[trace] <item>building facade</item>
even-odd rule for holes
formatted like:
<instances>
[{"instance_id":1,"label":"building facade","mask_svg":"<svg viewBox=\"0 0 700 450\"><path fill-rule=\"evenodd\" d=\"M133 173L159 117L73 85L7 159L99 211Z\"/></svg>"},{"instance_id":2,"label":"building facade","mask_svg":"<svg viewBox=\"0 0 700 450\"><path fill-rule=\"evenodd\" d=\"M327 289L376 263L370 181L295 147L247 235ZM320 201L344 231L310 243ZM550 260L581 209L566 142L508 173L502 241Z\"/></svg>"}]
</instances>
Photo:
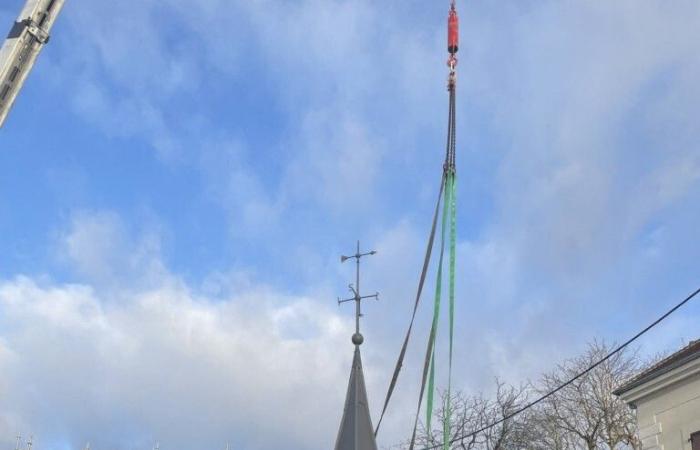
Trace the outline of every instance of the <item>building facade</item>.
<instances>
[{"instance_id":1,"label":"building facade","mask_svg":"<svg viewBox=\"0 0 700 450\"><path fill-rule=\"evenodd\" d=\"M697 340L651 367L618 389L614 393L636 410L640 438L643 450L700 450L700 340Z\"/></svg>"}]
</instances>

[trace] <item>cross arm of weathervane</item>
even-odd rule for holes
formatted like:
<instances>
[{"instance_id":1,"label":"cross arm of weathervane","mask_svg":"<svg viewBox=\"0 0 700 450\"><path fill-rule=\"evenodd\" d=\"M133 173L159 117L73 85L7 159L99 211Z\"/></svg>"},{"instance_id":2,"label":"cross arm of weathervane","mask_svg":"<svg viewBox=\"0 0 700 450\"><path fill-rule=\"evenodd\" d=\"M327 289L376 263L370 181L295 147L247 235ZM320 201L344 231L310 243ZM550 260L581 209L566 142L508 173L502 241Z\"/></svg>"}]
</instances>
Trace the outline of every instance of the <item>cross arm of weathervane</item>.
<instances>
[{"instance_id":1,"label":"cross arm of weathervane","mask_svg":"<svg viewBox=\"0 0 700 450\"><path fill-rule=\"evenodd\" d=\"M354 255L349 256L341 255L341 263L343 263L349 259L354 259L352 258L358 259L362 257L374 255L378 252L374 251L369 251L371 252L361 253L363 254L358 253Z\"/></svg>"},{"instance_id":2,"label":"cross arm of weathervane","mask_svg":"<svg viewBox=\"0 0 700 450\"><path fill-rule=\"evenodd\" d=\"M378 292L374 294L371 295L359 296L357 292L352 284L348 285L350 291L354 294L354 296L349 298L344 299L340 299L340 297L338 297L337 301L339 305L350 301L354 301L361 300L369 298L375 298L375 300L379 300L379 294Z\"/></svg>"}]
</instances>

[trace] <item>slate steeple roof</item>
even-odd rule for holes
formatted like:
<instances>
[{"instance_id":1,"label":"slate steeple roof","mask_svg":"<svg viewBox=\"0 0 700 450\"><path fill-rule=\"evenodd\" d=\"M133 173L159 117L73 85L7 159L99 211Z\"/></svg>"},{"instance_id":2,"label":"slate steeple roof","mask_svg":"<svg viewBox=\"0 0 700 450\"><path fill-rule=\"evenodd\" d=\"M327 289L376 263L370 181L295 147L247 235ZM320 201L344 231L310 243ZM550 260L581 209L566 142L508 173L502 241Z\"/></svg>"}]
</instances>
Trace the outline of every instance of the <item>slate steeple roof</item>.
<instances>
[{"instance_id":1,"label":"slate steeple roof","mask_svg":"<svg viewBox=\"0 0 700 450\"><path fill-rule=\"evenodd\" d=\"M359 345L355 345L354 355L347 392L344 411L335 446L335 450L376 450L377 448L369 410Z\"/></svg>"}]
</instances>

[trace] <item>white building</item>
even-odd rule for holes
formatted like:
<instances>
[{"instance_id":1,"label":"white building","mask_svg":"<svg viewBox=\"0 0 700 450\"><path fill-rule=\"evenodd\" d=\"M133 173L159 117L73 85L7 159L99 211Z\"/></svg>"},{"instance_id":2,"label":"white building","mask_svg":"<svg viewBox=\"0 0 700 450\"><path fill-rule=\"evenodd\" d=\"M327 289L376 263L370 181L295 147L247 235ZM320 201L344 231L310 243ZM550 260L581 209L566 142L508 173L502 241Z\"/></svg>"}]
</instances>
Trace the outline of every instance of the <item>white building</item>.
<instances>
[{"instance_id":1,"label":"white building","mask_svg":"<svg viewBox=\"0 0 700 450\"><path fill-rule=\"evenodd\" d=\"M696 340L681 350L664 359L639 375L618 389L614 393L636 410L640 436L643 450L700 450L700 340Z\"/></svg>"}]
</instances>

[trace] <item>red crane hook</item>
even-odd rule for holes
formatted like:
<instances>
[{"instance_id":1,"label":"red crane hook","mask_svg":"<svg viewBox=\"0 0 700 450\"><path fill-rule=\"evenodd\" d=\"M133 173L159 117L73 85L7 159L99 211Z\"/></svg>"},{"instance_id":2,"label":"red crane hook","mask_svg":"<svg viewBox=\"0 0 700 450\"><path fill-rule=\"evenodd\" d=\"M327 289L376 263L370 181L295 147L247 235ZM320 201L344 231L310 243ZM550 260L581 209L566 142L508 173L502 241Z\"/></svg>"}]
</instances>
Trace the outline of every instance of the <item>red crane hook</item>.
<instances>
[{"instance_id":1,"label":"red crane hook","mask_svg":"<svg viewBox=\"0 0 700 450\"><path fill-rule=\"evenodd\" d=\"M453 0L451 7L448 18L448 52L453 55L458 52L459 42L459 21L454 1Z\"/></svg>"},{"instance_id":2,"label":"red crane hook","mask_svg":"<svg viewBox=\"0 0 700 450\"><path fill-rule=\"evenodd\" d=\"M448 17L448 31L447 35L448 45L448 51L450 54L448 61L448 66L453 70L457 63L457 59L455 56L459 48L459 20L456 9L455 0L452 0L450 11Z\"/></svg>"}]
</instances>

